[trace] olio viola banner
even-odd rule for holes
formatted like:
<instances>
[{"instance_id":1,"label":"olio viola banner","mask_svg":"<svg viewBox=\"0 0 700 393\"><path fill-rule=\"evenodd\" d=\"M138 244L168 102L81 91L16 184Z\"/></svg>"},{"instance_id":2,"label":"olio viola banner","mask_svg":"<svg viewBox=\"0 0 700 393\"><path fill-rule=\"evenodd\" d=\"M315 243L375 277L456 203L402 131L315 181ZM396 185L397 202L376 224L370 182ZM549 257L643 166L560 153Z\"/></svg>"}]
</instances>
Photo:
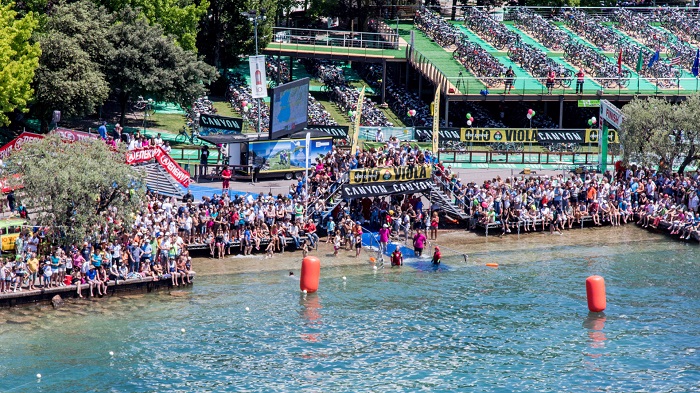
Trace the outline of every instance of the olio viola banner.
<instances>
[{"instance_id":1,"label":"olio viola banner","mask_svg":"<svg viewBox=\"0 0 700 393\"><path fill-rule=\"evenodd\" d=\"M350 171L350 184L363 184L372 183L408 181L429 179L431 175L431 168L425 165L407 167L409 166L400 167L374 168L355 169Z\"/></svg>"},{"instance_id":2,"label":"olio viola banner","mask_svg":"<svg viewBox=\"0 0 700 393\"><path fill-rule=\"evenodd\" d=\"M461 141L466 142L514 142L537 143L537 130L535 129L498 128L461 128Z\"/></svg>"}]
</instances>

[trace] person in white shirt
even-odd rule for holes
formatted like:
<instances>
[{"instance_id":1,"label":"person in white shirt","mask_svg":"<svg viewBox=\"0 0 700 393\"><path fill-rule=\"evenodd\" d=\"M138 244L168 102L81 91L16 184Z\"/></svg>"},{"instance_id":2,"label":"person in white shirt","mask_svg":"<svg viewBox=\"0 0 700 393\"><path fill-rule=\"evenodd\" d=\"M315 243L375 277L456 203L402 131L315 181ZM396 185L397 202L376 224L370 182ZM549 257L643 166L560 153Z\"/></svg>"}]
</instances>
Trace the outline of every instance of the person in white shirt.
<instances>
[{"instance_id":1,"label":"person in white shirt","mask_svg":"<svg viewBox=\"0 0 700 393\"><path fill-rule=\"evenodd\" d=\"M378 142L384 142L384 135L381 128L377 128L377 131L375 141Z\"/></svg>"}]
</instances>

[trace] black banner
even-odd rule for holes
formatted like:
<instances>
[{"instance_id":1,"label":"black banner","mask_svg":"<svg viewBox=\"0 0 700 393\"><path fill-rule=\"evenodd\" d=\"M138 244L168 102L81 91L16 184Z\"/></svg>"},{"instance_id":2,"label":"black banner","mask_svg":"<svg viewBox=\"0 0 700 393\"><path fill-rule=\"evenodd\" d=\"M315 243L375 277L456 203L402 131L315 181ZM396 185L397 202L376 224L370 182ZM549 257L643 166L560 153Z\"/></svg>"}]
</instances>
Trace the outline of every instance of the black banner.
<instances>
[{"instance_id":1,"label":"black banner","mask_svg":"<svg viewBox=\"0 0 700 393\"><path fill-rule=\"evenodd\" d=\"M212 115L204 114L200 114L200 118L199 123L201 128L209 128L225 130L229 130L235 132L242 132L242 118L235 118Z\"/></svg>"},{"instance_id":2,"label":"black banner","mask_svg":"<svg viewBox=\"0 0 700 393\"><path fill-rule=\"evenodd\" d=\"M585 129L572 129L568 130L562 129L537 129L537 141L544 144L551 143L572 143L583 144L585 140Z\"/></svg>"},{"instance_id":3,"label":"black banner","mask_svg":"<svg viewBox=\"0 0 700 393\"><path fill-rule=\"evenodd\" d=\"M388 182L358 185L345 185L342 190L343 198L351 199L354 198L371 197L398 194L411 194L428 190L431 188L432 180L428 179L426 180L422 180L406 182Z\"/></svg>"},{"instance_id":4,"label":"black banner","mask_svg":"<svg viewBox=\"0 0 700 393\"><path fill-rule=\"evenodd\" d=\"M439 129L439 141L460 141L460 128L451 128L445 127ZM424 142L432 141L432 127L415 127L415 131L414 138L418 141L426 141Z\"/></svg>"},{"instance_id":5,"label":"black banner","mask_svg":"<svg viewBox=\"0 0 700 393\"><path fill-rule=\"evenodd\" d=\"M310 129L322 131L328 134L334 138L332 139L347 139L349 130L349 126L333 126L313 125L309 125L306 129Z\"/></svg>"}]
</instances>

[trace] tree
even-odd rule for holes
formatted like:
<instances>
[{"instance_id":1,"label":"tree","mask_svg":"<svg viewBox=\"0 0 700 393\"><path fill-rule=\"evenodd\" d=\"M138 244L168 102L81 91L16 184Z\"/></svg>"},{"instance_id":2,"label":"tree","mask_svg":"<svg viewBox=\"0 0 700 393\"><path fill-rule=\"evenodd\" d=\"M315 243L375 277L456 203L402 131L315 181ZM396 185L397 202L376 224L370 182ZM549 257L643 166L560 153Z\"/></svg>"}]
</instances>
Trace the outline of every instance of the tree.
<instances>
[{"instance_id":1,"label":"tree","mask_svg":"<svg viewBox=\"0 0 700 393\"><path fill-rule=\"evenodd\" d=\"M26 111L27 104L33 94L31 84L38 62L41 51L38 43L31 43L30 39L34 31L38 26L38 21L31 12L20 18L17 17L17 12L13 10L12 3L0 7L0 126L10 124L6 113L16 110Z\"/></svg>"},{"instance_id":2,"label":"tree","mask_svg":"<svg viewBox=\"0 0 700 393\"><path fill-rule=\"evenodd\" d=\"M200 33L198 37L198 47L209 63L213 64L218 68L226 69L240 61L240 55L255 54L254 26L243 13L253 10L261 12L266 16L266 20L258 22L258 45L260 50L266 47L272 36L272 25L275 21L277 6L273 0L260 0L252 3L245 0L211 0L207 17L202 19Z\"/></svg>"},{"instance_id":3,"label":"tree","mask_svg":"<svg viewBox=\"0 0 700 393\"><path fill-rule=\"evenodd\" d=\"M209 2L208 0L160 0L156 1L150 0L96 0L96 2L105 6L112 11L118 13L127 8L138 9L147 19L151 25L157 24L161 26L166 35L171 35L176 37L177 43L184 49L191 51L196 51L196 40L199 29L200 21L207 13Z\"/></svg>"},{"instance_id":4,"label":"tree","mask_svg":"<svg viewBox=\"0 0 700 393\"><path fill-rule=\"evenodd\" d=\"M110 22L108 14L103 9L99 9L88 0L54 7L44 29L38 37L42 50L39 67L34 77L35 103L32 108L33 112L41 121L42 129L46 131L53 110L60 110L64 118L88 115L93 113L109 96L109 87L101 68L107 53L111 52L111 46L106 37Z\"/></svg>"},{"instance_id":5,"label":"tree","mask_svg":"<svg viewBox=\"0 0 700 393\"><path fill-rule=\"evenodd\" d=\"M206 91L204 84L210 83L216 75L216 70L198 59L194 53L186 51L176 45L172 38L164 35L162 28L158 25L150 26L147 21L134 10L128 7L119 13L118 20L109 30L107 37L113 48L108 55L104 68L108 82L121 107L120 123L124 123L124 119L128 102L140 96L146 96L161 101L168 101L188 105L198 96L204 95Z\"/></svg>"},{"instance_id":6,"label":"tree","mask_svg":"<svg viewBox=\"0 0 700 393\"><path fill-rule=\"evenodd\" d=\"M680 104L671 104L666 99L653 97L642 99L635 99L622 108L624 119L620 130L620 141L622 146L623 160L627 163L634 161L640 164L654 166L665 162L670 168L680 163L679 172L682 173L687 165L698 159L697 149L700 138L697 125L700 124L700 116L697 112L700 108L700 96L690 96L687 101Z\"/></svg>"},{"instance_id":7,"label":"tree","mask_svg":"<svg viewBox=\"0 0 700 393\"><path fill-rule=\"evenodd\" d=\"M59 233L63 244L81 242L87 237L92 236L108 225L110 230L116 225L129 225L133 220L132 213L139 209L145 191L140 185L143 180L142 174L125 163L125 154L123 150L113 151L101 140L91 139L70 143L64 142L58 135L48 134L46 138L23 145L21 150L11 154L7 161L7 172L11 175L19 175L19 181L23 186L22 194L26 195L22 202L38 211L30 216L32 225L52 227L55 233Z\"/></svg>"}]
</instances>

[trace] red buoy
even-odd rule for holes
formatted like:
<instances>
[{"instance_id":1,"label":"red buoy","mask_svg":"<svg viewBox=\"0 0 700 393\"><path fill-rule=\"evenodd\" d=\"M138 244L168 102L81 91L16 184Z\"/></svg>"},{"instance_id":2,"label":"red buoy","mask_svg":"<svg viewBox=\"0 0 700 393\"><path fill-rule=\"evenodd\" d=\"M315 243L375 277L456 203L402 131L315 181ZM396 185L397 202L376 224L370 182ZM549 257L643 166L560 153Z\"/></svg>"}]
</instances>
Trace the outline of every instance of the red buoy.
<instances>
[{"instance_id":1,"label":"red buoy","mask_svg":"<svg viewBox=\"0 0 700 393\"><path fill-rule=\"evenodd\" d=\"M588 307L591 312L601 312L605 310L606 306L606 302L605 283L604 278L600 276L595 275L587 278L586 281L586 291L587 295Z\"/></svg>"},{"instance_id":2,"label":"red buoy","mask_svg":"<svg viewBox=\"0 0 700 393\"><path fill-rule=\"evenodd\" d=\"M320 274L320 261L318 257L312 256L306 256L302 261L301 273L300 278L300 288L303 292L305 290L309 293L317 291L319 286Z\"/></svg>"}]
</instances>

